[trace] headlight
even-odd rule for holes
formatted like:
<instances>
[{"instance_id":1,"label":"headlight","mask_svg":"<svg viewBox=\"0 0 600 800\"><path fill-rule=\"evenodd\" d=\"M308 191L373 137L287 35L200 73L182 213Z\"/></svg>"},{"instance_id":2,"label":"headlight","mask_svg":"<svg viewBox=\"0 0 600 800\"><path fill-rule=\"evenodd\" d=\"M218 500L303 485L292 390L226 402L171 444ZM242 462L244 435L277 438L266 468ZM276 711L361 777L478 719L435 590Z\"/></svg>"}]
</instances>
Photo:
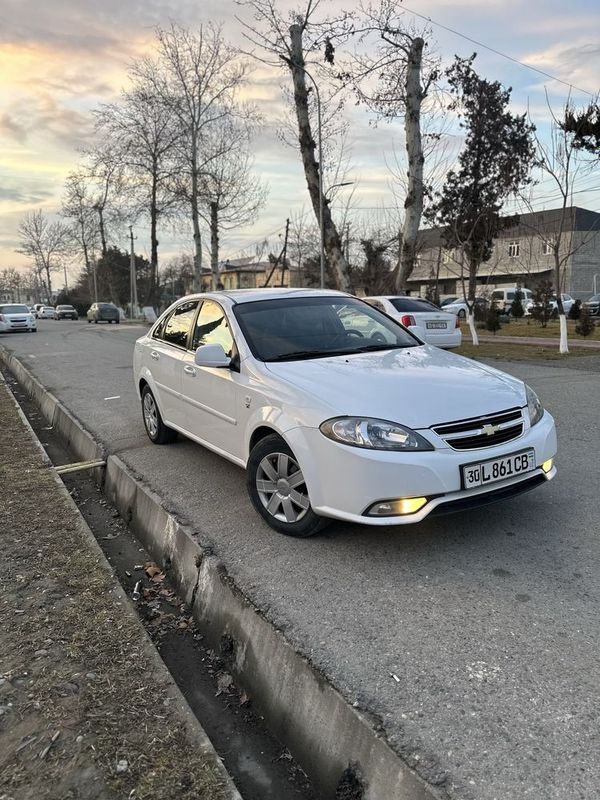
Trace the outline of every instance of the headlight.
<instances>
[{"instance_id":1,"label":"headlight","mask_svg":"<svg viewBox=\"0 0 600 800\"><path fill-rule=\"evenodd\" d=\"M527 403L531 426L533 426L540 421L544 413L544 409L536 393L526 384L526 391Z\"/></svg>"},{"instance_id":2,"label":"headlight","mask_svg":"<svg viewBox=\"0 0 600 800\"><path fill-rule=\"evenodd\" d=\"M350 417L344 417L324 421L319 428L323 434L334 441L348 445L367 449L397 451L430 451L434 449L432 445L418 433L396 423L378 419Z\"/></svg>"}]
</instances>

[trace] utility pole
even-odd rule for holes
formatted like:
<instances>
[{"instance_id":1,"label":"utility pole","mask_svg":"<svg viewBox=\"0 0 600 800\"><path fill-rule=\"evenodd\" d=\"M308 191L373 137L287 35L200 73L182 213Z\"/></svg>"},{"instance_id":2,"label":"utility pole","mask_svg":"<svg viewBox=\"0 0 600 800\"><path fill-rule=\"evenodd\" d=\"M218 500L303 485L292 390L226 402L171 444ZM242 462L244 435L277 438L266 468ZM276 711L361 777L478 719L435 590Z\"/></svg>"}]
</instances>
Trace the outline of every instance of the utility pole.
<instances>
[{"instance_id":1,"label":"utility pole","mask_svg":"<svg viewBox=\"0 0 600 800\"><path fill-rule=\"evenodd\" d=\"M64 275L64 285L65 293L68 293L68 287L67 272L66 263L63 263Z\"/></svg>"},{"instance_id":2,"label":"utility pole","mask_svg":"<svg viewBox=\"0 0 600 800\"><path fill-rule=\"evenodd\" d=\"M130 235L130 284L131 318L132 320L137 312L138 301L137 292L137 285L136 272L134 248L134 241L133 230L133 226L129 225Z\"/></svg>"}]
</instances>

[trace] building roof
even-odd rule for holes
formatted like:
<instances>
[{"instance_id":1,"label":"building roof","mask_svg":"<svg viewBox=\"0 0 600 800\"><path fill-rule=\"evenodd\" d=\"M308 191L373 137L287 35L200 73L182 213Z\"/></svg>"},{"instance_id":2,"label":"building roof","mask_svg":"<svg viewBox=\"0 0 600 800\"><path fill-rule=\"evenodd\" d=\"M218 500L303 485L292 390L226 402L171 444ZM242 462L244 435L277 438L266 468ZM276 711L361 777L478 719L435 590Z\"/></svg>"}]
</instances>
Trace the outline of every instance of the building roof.
<instances>
[{"instance_id":1,"label":"building roof","mask_svg":"<svg viewBox=\"0 0 600 800\"><path fill-rule=\"evenodd\" d=\"M507 239L530 235L552 234L559 226L563 209L559 208L508 216L514 216L518 218L518 223L506 229L499 234L498 239ZM600 213L575 206L565 208L566 220L564 230L573 231L600 231ZM426 248L444 246L443 228L437 227L435 228L424 228L419 233L422 247Z\"/></svg>"}]
</instances>

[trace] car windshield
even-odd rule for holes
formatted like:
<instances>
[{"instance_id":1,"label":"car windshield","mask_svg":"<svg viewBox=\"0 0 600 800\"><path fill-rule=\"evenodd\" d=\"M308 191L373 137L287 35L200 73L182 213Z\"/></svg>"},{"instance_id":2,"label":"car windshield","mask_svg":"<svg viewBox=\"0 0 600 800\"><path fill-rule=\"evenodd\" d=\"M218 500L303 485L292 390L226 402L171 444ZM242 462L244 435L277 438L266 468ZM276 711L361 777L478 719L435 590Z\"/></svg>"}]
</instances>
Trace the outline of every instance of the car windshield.
<instances>
[{"instance_id":1,"label":"car windshield","mask_svg":"<svg viewBox=\"0 0 600 800\"><path fill-rule=\"evenodd\" d=\"M70 311L74 310L73 306L67 305L59 305L58 307L57 305L57 310L61 310Z\"/></svg>"},{"instance_id":2,"label":"car windshield","mask_svg":"<svg viewBox=\"0 0 600 800\"><path fill-rule=\"evenodd\" d=\"M253 354L262 361L274 361L295 360L419 346L420 342L403 328L367 304L352 297L328 296L290 298L241 303L234 306L234 313Z\"/></svg>"},{"instance_id":3,"label":"car windshield","mask_svg":"<svg viewBox=\"0 0 600 800\"><path fill-rule=\"evenodd\" d=\"M12 304L14 305L4 305L0 306L0 313L7 314L18 314L29 313L28 306L22 305Z\"/></svg>"},{"instance_id":4,"label":"car windshield","mask_svg":"<svg viewBox=\"0 0 600 800\"><path fill-rule=\"evenodd\" d=\"M398 312L416 312L439 311L438 307L426 300L416 298L404 297L400 297L396 298L390 298L391 303Z\"/></svg>"},{"instance_id":5,"label":"car windshield","mask_svg":"<svg viewBox=\"0 0 600 800\"><path fill-rule=\"evenodd\" d=\"M600 300L600 294L595 294L597 295L593 295L587 302L599 302Z\"/></svg>"},{"instance_id":6,"label":"car windshield","mask_svg":"<svg viewBox=\"0 0 600 800\"><path fill-rule=\"evenodd\" d=\"M98 303L98 308L105 309L113 309L117 307L110 303Z\"/></svg>"}]
</instances>

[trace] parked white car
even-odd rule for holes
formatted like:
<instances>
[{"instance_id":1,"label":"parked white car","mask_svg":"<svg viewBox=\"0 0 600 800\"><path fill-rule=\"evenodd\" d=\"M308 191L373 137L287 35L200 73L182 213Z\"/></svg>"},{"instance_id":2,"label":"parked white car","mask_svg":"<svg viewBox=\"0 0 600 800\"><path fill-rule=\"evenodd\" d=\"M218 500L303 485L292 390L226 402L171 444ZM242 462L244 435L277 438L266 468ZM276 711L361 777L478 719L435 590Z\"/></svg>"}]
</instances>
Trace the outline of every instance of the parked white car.
<instances>
[{"instance_id":1,"label":"parked white car","mask_svg":"<svg viewBox=\"0 0 600 800\"><path fill-rule=\"evenodd\" d=\"M56 319L57 315L56 311L54 307L47 306L43 306L38 310L37 315L38 319Z\"/></svg>"},{"instance_id":2,"label":"parked white car","mask_svg":"<svg viewBox=\"0 0 600 800\"><path fill-rule=\"evenodd\" d=\"M466 299L463 298L454 300L453 302L444 304L442 311L452 313L461 319L465 319L468 315L468 305ZM483 298L479 297L475 299L475 304L485 308L487 308L487 301Z\"/></svg>"},{"instance_id":3,"label":"parked white car","mask_svg":"<svg viewBox=\"0 0 600 800\"><path fill-rule=\"evenodd\" d=\"M209 293L189 296L174 303L135 345L133 367L145 428L152 443L164 444L174 440L179 432L246 469L248 492L257 511L277 532L302 537L317 533L330 518L381 526L422 521L428 514L462 510L513 496L546 482L555 476L556 436L554 422L534 392L521 381L495 369L423 343L401 325L359 299L336 291L268 289ZM187 477L189 491L203 492L192 472ZM384 337L358 335L365 328Z\"/></svg>"},{"instance_id":4,"label":"parked white car","mask_svg":"<svg viewBox=\"0 0 600 800\"><path fill-rule=\"evenodd\" d=\"M8 304L0 304L0 332L26 331L33 332L37 332L37 323L34 316L26 305L22 304Z\"/></svg>"},{"instance_id":5,"label":"parked white car","mask_svg":"<svg viewBox=\"0 0 600 800\"><path fill-rule=\"evenodd\" d=\"M398 321L404 326L422 338L429 344L448 349L460 347L462 340L459 318L450 312L441 309L424 299L405 296L371 296L363 298L366 302L384 312Z\"/></svg>"},{"instance_id":6,"label":"parked white car","mask_svg":"<svg viewBox=\"0 0 600 800\"><path fill-rule=\"evenodd\" d=\"M565 314L568 315L575 301L570 295L563 293L562 292L561 297ZM552 297L549 302L552 314L558 314L558 302L556 297ZM530 315L535 304L532 300L525 305L525 313L528 317Z\"/></svg>"}]
</instances>

